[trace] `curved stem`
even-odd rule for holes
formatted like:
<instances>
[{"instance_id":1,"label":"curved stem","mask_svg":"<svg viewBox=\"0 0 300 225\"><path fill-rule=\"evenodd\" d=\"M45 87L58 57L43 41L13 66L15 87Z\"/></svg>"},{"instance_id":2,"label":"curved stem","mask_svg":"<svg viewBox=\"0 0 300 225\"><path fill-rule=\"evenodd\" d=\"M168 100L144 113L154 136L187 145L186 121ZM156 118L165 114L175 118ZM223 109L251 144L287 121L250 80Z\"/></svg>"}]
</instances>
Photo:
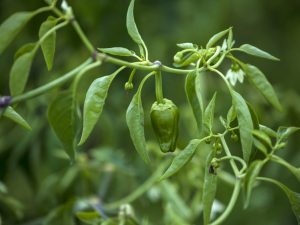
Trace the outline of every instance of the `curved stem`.
<instances>
[{"instance_id":1,"label":"curved stem","mask_svg":"<svg viewBox=\"0 0 300 225\"><path fill-rule=\"evenodd\" d=\"M79 24L76 20L73 20L72 23L72 25L75 30L87 48L90 52L90 53L94 53L95 51L95 49L89 40L86 36Z\"/></svg>"},{"instance_id":2,"label":"curved stem","mask_svg":"<svg viewBox=\"0 0 300 225\"><path fill-rule=\"evenodd\" d=\"M11 102L11 104L14 104L25 101L25 100L30 99L45 93L54 88L59 86L63 84L77 75L78 71L79 72L88 65L92 62L92 59L90 58L77 67L71 71L63 75L57 79L51 82L39 87L35 89L18 96L14 97Z\"/></svg>"},{"instance_id":3,"label":"curved stem","mask_svg":"<svg viewBox=\"0 0 300 225\"><path fill-rule=\"evenodd\" d=\"M247 168L247 166L245 162L242 158L235 156L224 156L224 157L217 159L217 161L230 160L232 159L237 161L241 163L242 167L242 168L239 173L242 174Z\"/></svg>"},{"instance_id":4,"label":"curved stem","mask_svg":"<svg viewBox=\"0 0 300 225\"><path fill-rule=\"evenodd\" d=\"M231 153L229 149L225 140L224 136L221 136L220 139L223 146L225 152L228 157L232 157ZM230 161L230 163L236 177L237 177L241 174L240 173L238 169L236 164L232 158Z\"/></svg>"},{"instance_id":5,"label":"curved stem","mask_svg":"<svg viewBox=\"0 0 300 225\"><path fill-rule=\"evenodd\" d=\"M240 192L241 186L241 180L237 180L235 184L233 192L230 200L228 204L228 205L225 210L222 214L221 216L211 223L208 225L218 225L220 224L228 217L232 210L238 198Z\"/></svg>"}]
</instances>

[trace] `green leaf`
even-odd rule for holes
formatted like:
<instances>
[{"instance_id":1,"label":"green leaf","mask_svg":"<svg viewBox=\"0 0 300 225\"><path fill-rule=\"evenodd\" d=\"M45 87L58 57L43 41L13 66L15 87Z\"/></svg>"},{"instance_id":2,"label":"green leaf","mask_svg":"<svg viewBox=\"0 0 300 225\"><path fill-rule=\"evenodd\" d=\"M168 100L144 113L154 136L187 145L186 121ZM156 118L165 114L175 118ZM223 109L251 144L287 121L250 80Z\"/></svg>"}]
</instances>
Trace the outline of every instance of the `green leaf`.
<instances>
[{"instance_id":1,"label":"green leaf","mask_svg":"<svg viewBox=\"0 0 300 225\"><path fill-rule=\"evenodd\" d=\"M233 35L232 28L230 28L229 31L227 41L227 45L228 49L231 49L232 48L234 43L233 39Z\"/></svg>"},{"instance_id":2,"label":"green leaf","mask_svg":"<svg viewBox=\"0 0 300 225\"><path fill-rule=\"evenodd\" d=\"M251 55L267 59L271 60L275 60L278 61L279 59L264 51L256 47L249 44L244 44L242 45L238 48L235 50L241 51L250 55Z\"/></svg>"},{"instance_id":3,"label":"green leaf","mask_svg":"<svg viewBox=\"0 0 300 225\"><path fill-rule=\"evenodd\" d=\"M54 30L41 44L41 46L44 57L47 67L49 71L52 69L54 56L55 55L56 39L56 33ZM40 39L50 30L57 24L57 19L51 16L49 16L46 21L42 23L40 28L39 31L39 37Z\"/></svg>"},{"instance_id":4,"label":"green leaf","mask_svg":"<svg viewBox=\"0 0 300 225\"><path fill-rule=\"evenodd\" d=\"M236 118L237 117L235 109L233 106L231 106L227 114L227 127L231 126L230 125Z\"/></svg>"},{"instance_id":5,"label":"green leaf","mask_svg":"<svg viewBox=\"0 0 300 225\"><path fill-rule=\"evenodd\" d=\"M271 183L272 183L276 185L284 191L288 198L292 209L297 220L298 224L299 225L300 225L300 193L295 192L291 190L286 186L280 182L270 178L269 178L264 177L260 179Z\"/></svg>"},{"instance_id":6,"label":"green leaf","mask_svg":"<svg viewBox=\"0 0 300 225\"><path fill-rule=\"evenodd\" d=\"M190 65L191 63L195 63L200 57L199 53L197 53L192 51L187 53L182 57L181 61L177 62L175 62L172 64L176 67L182 67Z\"/></svg>"},{"instance_id":7,"label":"green leaf","mask_svg":"<svg viewBox=\"0 0 300 225\"><path fill-rule=\"evenodd\" d=\"M35 14L35 12L19 12L12 15L3 22L0 26L0 55L14 39L21 30L26 24Z\"/></svg>"},{"instance_id":8,"label":"green leaf","mask_svg":"<svg viewBox=\"0 0 300 225\"><path fill-rule=\"evenodd\" d=\"M43 225L73 225L75 224L73 218L73 212L72 212L74 205L74 201L70 201L66 203L57 207L50 211L46 217L43 221Z\"/></svg>"},{"instance_id":9,"label":"green leaf","mask_svg":"<svg viewBox=\"0 0 300 225\"><path fill-rule=\"evenodd\" d=\"M114 47L110 48L99 48L97 49L103 52L106 53L113 55L120 56L134 56L135 54L135 52L130 50L126 48L120 47Z\"/></svg>"},{"instance_id":10,"label":"green leaf","mask_svg":"<svg viewBox=\"0 0 300 225\"><path fill-rule=\"evenodd\" d=\"M277 130L277 135L279 142L285 141L289 136L296 132L300 130L300 128L298 127L281 127L283 126L279 127L278 132Z\"/></svg>"},{"instance_id":11,"label":"green leaf","mask_svg":"<svg viewBox=\"0 0 300 225\"><path fill-rule=\"evenodd\" d=\"M245 73L246 73L246 77L248 78L251 84L255 86L264 97L277 109L281 111L282 109L282 107L279 101L273 88L266 78L264 74L256 67L252 65L248 64L242 64L242 67Z\"/></svg>"},{"instance_id":12,"label":"green leaf","mask_svg":"<svg viewBox=\"0 0 300 225\"><path fill-rule=\"evenodd\" d=\"M262 142L262 143L267 144L269 148L272 148L272 142L270 138L265 132L258 130L253 130L252 133L254 136L256 138Z\"/></svg>"},{"instance_id":13,"label":"green leaf","mask_svg":"<svg viewBox=\"0 0 300 225\"><path fill-rule=\"evenodd\" d=\"M275 131L272 129L264 125L260 124L259 125L259 129L264 132L269 136L275 138L277 138L277 134L276 131Z\"/></svg>"},{"instance_id":14,"label":"green leaf","mask_svg":"<svg viewBox=\"0 0 300 225\"><path fill-rule=\"evenodd\" d=\"M216 92L215 92L211 100L205 110L203 120L204 129L206 134L208 134L212 133L212 129L214 120L214 114L215 106Z\"/></svg>"},{"instance_id":15,"label":"green leaf","mask_svg":"<svg viewBox=\"0 0 300 225\"><path fill-rule=\"evenodd\" d=\"M217 187L217 175L213 173L211 173L210 168L211 166L211 162L214 157L214 152L210 152L206 160L205 173L204 177L203 192L203 200L202 198L203 206L203 213L204 225L205 225L209 224L213 202L215 198Z\"/></svg>"},{"instance_id":16,"label":"green leaf","mask_svg":"<svg viewBox=\"0 0 300 225\"><path fill-rule=\"evenodd\" d=\"M271 159L274 161L280 164L286 168L296 177L299 182L300 182L300 168L297 168L290 164L286 161L283 159L275 155L273 155L272 154Z\"/></svg>"},{"instance_id":17,"label":"green leaf","mask_svg":"<svg viewBox=\"0 0 300 225\"><path fill-rule=\"evenodd\" d=\"M176 44L179 48L186 49L197 49L198 47L198 46L192 43L186 42L188 43L180 43Z\"/></svg>"},{"instance_id":18,"label":"green leaf","mask_svg":"<svg viewBox=\"0 0 300 225\"><path fill-rule=\"evenodd\" d=\"M144 49L145 45L140 35L134 19L134 6L135 0L131 0L127 13L126 24L129 35L130 35L134 42L138 44L140 51L141 56L145 57L145 50L147 49Z\"/></svg>"},{"instance_id":19,"label":"green leaf","mask_svg":"<svg viewBox=\"0 0 300 225\"><path fill-rule=\"evenodd\" d=\"M136 93L133 97L127 109L126 115L126 119L127 125L129 129L130 135L136 150L141 157L146 163L150 163L150 160L147 151L146 141L145 137L144 126L144 114L141 97L141 91L145 81L151 76L155 73L151 73L145 77L142 81L137 92Z\"/></svg>"},{"instance_id":20,"label":"green leaf","mask_svg":"<svg viewBox=\"0 0 300 225\"><path fill-rule=\"evenodd\" d=\"M245 101L241 95L235 91L231 89L232 101L233 105L235 108L237 115L238 122L239 126L240 136L243 154L243 157L246 162L248 162L252 151L252 147L253 139L252 135L253 125L251 115L247 105Z\"/></svg>"},{"instance_id":21,"label":"green leaf","mask_svg":"<svg viewBox=\"0 0 300 225\"><path fill-rule=\"evenodd\" d=\"M264 162L260 160L255 160L257 161L252 162L247 171L244 180L244 189L245 197L244 208L248 207L250 201L252 190L254 186L256 179L260 172L264 164Z\"/></svg>"},{"instance_id":22,"label":"green leaf","mask_svg":"<svg viewBox=\"0 0 300 225\"><path fill-rule=\"evenodd\" d=\"M224 36L226 35L231 28L229 28L216 34L211 37L206 45L206 49L210 48L211 47L217 42Z\"/></svg>"},{"instance_id":23,"label":"green leaf","mask_svg":"<svg viewBox=\"0 0 300 225\"><path fill-rule=\"evenodd\" d=\"M171 164L166 171L161 177L160 180L166 179L167 178L173 175L179 171L193 156L198 147L201 142L199 139L194 139L189 142L189 143L183 150L179 152L179 154L175 156Z\"/></svg>"},{"instance_id":24,"label":"green leaf","mask_svg":"<svg viewBox=\"0 0 300 225\"><path fill-rule=\"evenodd\" d=\"M36 44L37 43L28 43L26 44L25 44L17 50L17 51L14 56L14 60L15 62L18 58L26 53L30 52L35 48Z\"/></svg>"},{"instance_id":25,"label":"green leaf","mask_svg":"<svg viewBox=\"0 0 300 225\"><path fill-rule=\"evenodd\" d=\"M31 130L31 128L29 124L24 120L22 116L17 113L11 106L10 106L6 108L4 112L3 116L15 122L23 127L28 130Z\"/></svg>"},{"instance_id":26,"label":"green leaf","mask_svg":"<svg viewBox=\"0 0 300 225\"><path fill-rule=\"evenodd\" d=\"M87 139L92 131L100 116L102 112L110 85L117 74L123 69L125 68L121 67L120 69L116 70L113 74L95 79L90 86L86 94L84 105L83 114L83 128L82 135L80 140L79 145L82 145Z\"/></svg>"},{"instance_id":27,"label":"green leaf","mask_svg":"<svg viewBox=\"0 0 300 225\"><path fill-rule=\"evenodd\" d=\"M89 224L97 224L97 222L100 222L101 218L101 217L98 212L94 211L78 211L80 212L76 212L76 217L82 222Z\"/></svg>"},{"instance_id":28,"label":"green leaf","mask_svg":"<svg viewBox=\"0 0 300 225\"><path fill-rule=\"evenodd\" d=\"M202 129L202 122L203 108L203 104L201 95L201 91L196 89L197 87L196 83L197 81L198 72L194 71L191 72L186 75L185 85L185 89L186 95L188 99L189 103L192 108L193 113L197 123L197 126L200 133Z\"/></svg>"},{"instance_id":29,"label":"green leaf","mask_svg":"<svg viewBox=\"0 0 300 225\"><path fill-rule=\"evenodd\" d=\"M14 96L21 94L22 94L25 88L28 78L33 59L35 55L35 48L32 49L32 45L30 44L29 44L19 50L16 55L18 56L15 61L11 69L10 74L10 78L9 83L11 95ZM25 51L29 50L29 52Z\"/></svg>"},{"instance_id":30,"label":"green leaf","mask_svg":"<svg viewBox=\"0 0 300 225\"><path fill-rule=\"evenodd\" d=\"M48 109L48 119L53 130L60 141L63 145L64 149L69 156L71 160L74 160L76 156L75 144L76 126L76 121L75 117L76 115L74 103L72 95L69 91L61 93L53 100Z\"/></svg>"}]
</instances>

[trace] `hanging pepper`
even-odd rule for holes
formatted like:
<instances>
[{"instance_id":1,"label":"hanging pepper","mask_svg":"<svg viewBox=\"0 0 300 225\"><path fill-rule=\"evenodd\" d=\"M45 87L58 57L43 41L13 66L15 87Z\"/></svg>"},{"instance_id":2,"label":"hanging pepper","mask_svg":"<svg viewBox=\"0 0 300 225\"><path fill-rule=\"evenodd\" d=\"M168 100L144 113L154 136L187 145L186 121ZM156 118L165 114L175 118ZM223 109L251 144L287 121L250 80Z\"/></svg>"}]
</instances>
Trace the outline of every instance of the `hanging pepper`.
<instances>
[{"instance_id":1,"label":"hanging pepper","mask_svg":"<svg viewBox=\"0 0 300 225\"><path fill-rule=\"evenodd\" d=\"M175 151L178 134L178 129L179 111L177 107L171 100L165 98L160 102L154 102L151 108L150 115L152 126L159 143L162 152L167 153L165 152Z\"/></svg>"}]
</instances>

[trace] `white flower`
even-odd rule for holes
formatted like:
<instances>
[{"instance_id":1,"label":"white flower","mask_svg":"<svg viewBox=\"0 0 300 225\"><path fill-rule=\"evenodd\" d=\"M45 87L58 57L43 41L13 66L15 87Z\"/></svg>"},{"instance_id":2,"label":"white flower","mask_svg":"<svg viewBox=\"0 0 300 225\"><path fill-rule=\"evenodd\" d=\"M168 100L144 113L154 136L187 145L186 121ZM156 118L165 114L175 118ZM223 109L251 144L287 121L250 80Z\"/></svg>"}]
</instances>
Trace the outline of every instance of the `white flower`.
<instances>
[{"instance_id":1,"label":"white flower","mask_svg":"<svg viewBox=\"0 0 300 225\"><path fill-rule=\"evenodd\" d=\"M237 80L241 83L243 83L244 77L244 71L239 68L238 70L233 70L232 68L228 70L226 74L226 78L231 84L231 85L235 86L235 85L237 81Z\"/></svg>"},{"instance_id":2,"label":"white flower","mask_svg":"<svg viewBox=\"0 0 300 225\"><path fill-rule=\"evenodd\" d=\"M63 0L61 4L61 7L64 12L68 15L68 14L72 14L72 9L68 4L66 0Z\"/></svg>"},{"instance_id":3,"label":"white flower","mask_svg":"<svg viewBox=\"0 0 300 225\"><path fill-rule=\"evenodd\" d=\"M218 214L224 211L225 207L220 201L216 200L213 201L213 202L211 214L210 216L212 220L213 219L216 218L217 214Z\"/></svg>"}]
</instances>

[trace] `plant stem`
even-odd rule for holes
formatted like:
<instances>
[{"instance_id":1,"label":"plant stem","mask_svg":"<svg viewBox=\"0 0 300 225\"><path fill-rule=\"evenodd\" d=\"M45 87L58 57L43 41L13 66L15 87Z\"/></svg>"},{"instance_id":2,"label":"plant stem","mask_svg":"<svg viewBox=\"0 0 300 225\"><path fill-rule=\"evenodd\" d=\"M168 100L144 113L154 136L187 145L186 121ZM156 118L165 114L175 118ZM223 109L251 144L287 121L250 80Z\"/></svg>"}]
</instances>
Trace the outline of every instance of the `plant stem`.
<instances>
[{"instance_id":1,"label":"plant stem","mask_svg":"<svg viewBox=\"0 0 300 225\"><path fill-rule=\"evenodd\" d=\"M80 65L71 71L63 75L57 79L51 82L37 88L21 95L12 98L11 104L14 104L25 101L25 100L30 99L45 93L54 88L59 86L63 84L77 75L78 71L79 72L88 65L92 62L92 59L90 58L84 62Z\"/></svg>"},{"instance_id":2,"label":"plant stem","mask_svg":"<svg viewBox=\"0 0 300 225\"><path fill-rule=\"evenodd\" d=\"M219 216L216 220L209 224L210 225L218 225L220 224L228 217L232 210L238 198L240 192L241 186L241 180L237 180L235 184L233 192L230 200L228 204L228 205L225 210L220 217Z\"/></svg>"},{"instance_id":3,"label":"plant stem","mask_svg":"<svg viewBox=\"0 0 300 225\"><path fill-rule=\"evenodd\" d=\"M224 136L221 136L220 138L225 152L227 156L232 157L231 153L229 149L225 140ZM234 160L232 159L230 159L230 163L236 177L239 177L240 175L240 173Z\"/></svg>"},{"instance_id":4,"label":"plant stem","mask_svg":"<svg viewBox=\"0 0 300 225\"><path fill-rule=\"evenodd\" d=\"M72 25L75 30L85 45L91 53L94 53L95 51L95 49L89 40L86 36L79 24L76 20L73 20L72 23Z\"/></svg>"},{"instance_id":5,"label":"plant stem","mask_svg":"<svg viewBox=\"0 0 300 225\"><path fill-rule=\"evenodd\" d=\"M156 99L158 103L162 103L164 102L163 99L162 81L161 71L157 71L156 73L155 80L155 87Z\"/></svg>"}]
</instances>

